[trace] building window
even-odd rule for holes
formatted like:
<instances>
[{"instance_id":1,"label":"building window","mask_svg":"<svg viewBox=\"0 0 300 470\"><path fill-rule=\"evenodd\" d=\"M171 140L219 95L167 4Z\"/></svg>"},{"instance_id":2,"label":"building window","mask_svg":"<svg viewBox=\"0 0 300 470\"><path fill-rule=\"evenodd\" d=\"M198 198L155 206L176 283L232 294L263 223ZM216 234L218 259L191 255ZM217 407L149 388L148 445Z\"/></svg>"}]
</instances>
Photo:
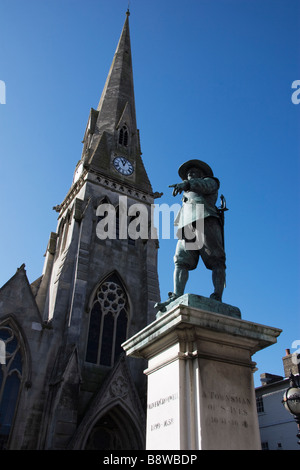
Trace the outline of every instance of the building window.
<instances>
[{"instance_id":1,"label":"building window","mask_svg":"<svg viewBox=\"0 0 300 470\"><path fill-rule=\"evenodd\" d=\"M126 294L117 275L113 274L102 283L97 290L92 303L90 314L90 319L86 355L86 362L107 366L113 366L123 350L120 345L126 340L127 335L128 313L128 303Z\"/></svg>"},{"instance_id":2,"label":"building window","mask_svg":"<svg viewBox=\"0 0 300 470\"><path fill-rule=\"evenodd\" d=\"M22 358L20 344L14 332L10 326L0 326L1 357L0 370L0 449L5 449L7 444L16 408L22 376Z\"/></svg>"},{"instance_id":3,"label":"building window","mask_svg":"<svg viewBox=\"0 0 300 470\"><path fill-rule=\"evenodd\" d=\"M129 146L128 145L128 131L127 126L124 125L120 130L119 133L119 144L125 147Z\"/></svg>"},{"instance_id":4,"label":"building window","mask_svg":"<svg viewBox=\"0 0 300 470\"><path fill-rule=\"evenodd\" d=\"M119 240L120 238L120 213L119 206L116 209L116 239ZM135 217L131 217L130 219L129 217L129 222L127 226L126 224L126 235L123 233L121 235L122 237L127 236L127 240L129 245L131 245L135 246L135 241L132 237L131 239L129 232L128 234L128 226L130 223L134 218ZM123 214L124 219L127 220L127 215L125 214L126 215ZM124 226L123 228L123 232L124 232ZM123 238L121 238L121 239L125 239Z\"/></svg>"},{"instance_id":5,"label":"building window","mask_svg":"<svg viewBox=\"0 0 300 470\"><path fill-rule=\"evenodd\" d=\"M263 397L261 396L257 397L256 396L256 400L257 412L260 413L264 412L264 408Z\"/></svg>"},{"instance_id":6,"label":"building window","mask_svg":"<svg viewBox=\"0 0 300 470\"><path fill-rule=\"evenodd\" d=\"M261 446L262 444L262 450L269 450L269 447L268 442L262 442Z\"/></svg>"}]
</instances>

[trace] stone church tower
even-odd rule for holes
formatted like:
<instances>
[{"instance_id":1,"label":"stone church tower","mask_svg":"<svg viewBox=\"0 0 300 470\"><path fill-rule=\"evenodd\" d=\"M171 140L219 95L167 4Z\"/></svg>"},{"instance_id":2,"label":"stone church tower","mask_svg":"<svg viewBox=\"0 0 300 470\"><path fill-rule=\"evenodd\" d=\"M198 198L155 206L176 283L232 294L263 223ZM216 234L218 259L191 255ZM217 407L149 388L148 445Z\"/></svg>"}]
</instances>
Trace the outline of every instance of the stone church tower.
<instances>
[{"instance_id":1,"label":"stone church tower","mask_svg":"<svg viewBox=\"0 0 300 470\"><path fill-rule=\"evenodd\" d=\"M136 120L128 11L120 38L98 107L91 110L84 136L82 156L76 167L72 185L63 202L54 209L58 212L57 231L50 234L42 276L30 285L23 264L0 291L0 448L17 449L144 449L146 386L143 361L125 357L121 344L155 319L154 303L160 300L157 270L157 240L147 237L128 237L120 220L132 222L140 215L129 208L141 203L150 216L155 197L142 160L139 136ZM99 237L99 225L107 214L101 211L105 203L114 209L114 237Z\"/></svg>"}]
</instances>

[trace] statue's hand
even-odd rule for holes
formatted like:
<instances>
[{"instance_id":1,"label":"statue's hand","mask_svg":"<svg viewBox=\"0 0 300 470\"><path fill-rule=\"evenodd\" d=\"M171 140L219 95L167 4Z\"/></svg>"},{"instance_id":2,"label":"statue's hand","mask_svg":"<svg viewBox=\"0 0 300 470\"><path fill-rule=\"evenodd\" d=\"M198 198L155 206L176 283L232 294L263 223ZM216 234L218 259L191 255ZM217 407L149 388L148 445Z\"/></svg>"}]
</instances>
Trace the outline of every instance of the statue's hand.
<instances>
[{"instance_id":1,"label":"statue's hand","mask_svg":"<svg viewBox=\"0 0 300 470\"><path fill-rule=\"evenodd\" d=\"M168 187L174 188L173 191L173 196L175 196L179 193L181 193L181 192L189 189L189 184L188 180L184 180L183 182L177 184L171 185Z\"/></svg>"}]
</instances>

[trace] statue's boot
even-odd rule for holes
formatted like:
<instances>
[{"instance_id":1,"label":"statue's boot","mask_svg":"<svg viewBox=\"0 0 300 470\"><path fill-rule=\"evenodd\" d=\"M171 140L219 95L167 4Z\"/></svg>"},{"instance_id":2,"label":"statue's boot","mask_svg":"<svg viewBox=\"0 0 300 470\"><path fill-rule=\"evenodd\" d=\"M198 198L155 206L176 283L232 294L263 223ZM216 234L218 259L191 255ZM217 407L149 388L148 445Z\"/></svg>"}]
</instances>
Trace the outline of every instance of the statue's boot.
<instances>
[{"instance_id":1,"label":"statue's boot","mask_svg":"<svg viewBox=\"0 0 300 470\"><path fill-rule=\"evenodd\" d=\"M169 296L168 300L164 302L156 303L154 306L155 309L157 309L162 312L166 310L166 306L173 302L173 301L179 297L179 296L172 292L169 292L168 295Z\"/></svg>"}]
</instances>

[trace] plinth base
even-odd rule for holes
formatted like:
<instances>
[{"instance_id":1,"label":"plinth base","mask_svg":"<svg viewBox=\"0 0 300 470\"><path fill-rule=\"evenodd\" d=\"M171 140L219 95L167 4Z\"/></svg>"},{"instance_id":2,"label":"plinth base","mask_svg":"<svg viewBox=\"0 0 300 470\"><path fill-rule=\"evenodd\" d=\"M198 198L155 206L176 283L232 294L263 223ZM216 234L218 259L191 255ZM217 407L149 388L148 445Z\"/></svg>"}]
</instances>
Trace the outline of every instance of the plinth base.
<instances>
[{"instance_id":1,"label":"plinth base","mask_svg":"<svg viewBox=\"0 0 300 470\"><path fill-rule=\"evenodd\" d=\"M216 300L198 295L192 294L184 294L171 302L171 303L165 306L163 310L157 312L156 318L159 318L163 315L168 311L172 310L178 305L184 305L205 310L214 313L218 313L223 315L230 316L236 318L241 318L241 313L239 308Z\"/></svg>"},{"instance_id":2,"label":"plinth base","mask_svg":"<svg viewBox=\"0 0 300 470\"><path fill-rule=\"evenodd\" d=\"M180 304L173 307L144 329L123 344L124 351L129 355L148 359L148 368L144 371L148 378L147 419L146 450L227 450L261 449L253 379L254 365L251 356L256 352L276 342L281 330L198 308Z\"/></svg>"}]
</instances>

